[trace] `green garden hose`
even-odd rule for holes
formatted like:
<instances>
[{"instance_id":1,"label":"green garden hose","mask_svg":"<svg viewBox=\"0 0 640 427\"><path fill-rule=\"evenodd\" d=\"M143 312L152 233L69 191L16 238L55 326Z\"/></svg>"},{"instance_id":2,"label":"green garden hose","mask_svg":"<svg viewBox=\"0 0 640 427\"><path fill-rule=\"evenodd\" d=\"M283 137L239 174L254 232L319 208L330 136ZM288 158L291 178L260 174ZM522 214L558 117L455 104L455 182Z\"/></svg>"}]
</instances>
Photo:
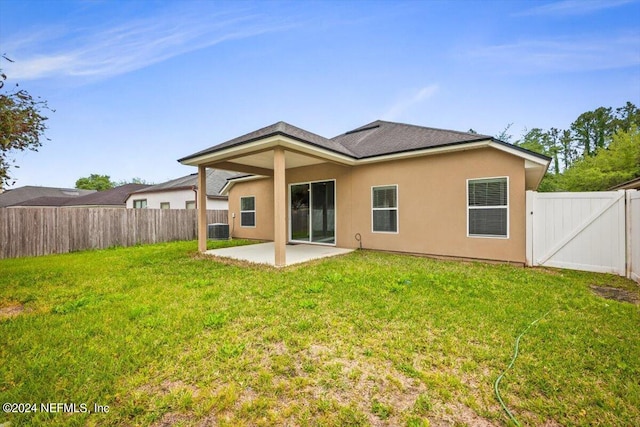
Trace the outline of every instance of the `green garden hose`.
<instances>
[{"instance_id":1,"label":"green garden hose","mask_svg":"<svg viewBox=\"0 0 640 427\"><path fill-rule=\"evenodd\" d=\"M516 426L520 427L520 424L512 413L508 408L502 399L499 390L499 384L502 379L508 370L513 366L518 355L519 342L522 337L529 329L533 325L548 315L551 310L529 324L520 335L516 338L514 353L510 363L504 371L496 380L494 384L494 390L498 400L502 407L509 417L515 424Z\"/></svg>"}]
</instances>

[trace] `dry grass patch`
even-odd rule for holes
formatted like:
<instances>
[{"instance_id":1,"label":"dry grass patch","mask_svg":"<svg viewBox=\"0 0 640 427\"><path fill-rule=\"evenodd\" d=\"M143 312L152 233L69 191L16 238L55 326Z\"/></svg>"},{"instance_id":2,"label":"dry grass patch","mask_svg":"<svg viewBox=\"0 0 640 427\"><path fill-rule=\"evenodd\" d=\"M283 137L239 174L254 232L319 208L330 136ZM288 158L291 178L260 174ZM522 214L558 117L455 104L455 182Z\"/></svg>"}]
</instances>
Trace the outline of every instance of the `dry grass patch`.
<instances>
[{"instance_id":1,"label":"dry grass patch","mask_svg":"<svg viewBox=\"0 0 640 427\"><path fill-rule=\"evenodd\" d=\"M0 320L15 317L21 315L25 311L25 307L21 304L16 302L8 302L1 305L0 308Z\"/></svg>"}]
</instances>

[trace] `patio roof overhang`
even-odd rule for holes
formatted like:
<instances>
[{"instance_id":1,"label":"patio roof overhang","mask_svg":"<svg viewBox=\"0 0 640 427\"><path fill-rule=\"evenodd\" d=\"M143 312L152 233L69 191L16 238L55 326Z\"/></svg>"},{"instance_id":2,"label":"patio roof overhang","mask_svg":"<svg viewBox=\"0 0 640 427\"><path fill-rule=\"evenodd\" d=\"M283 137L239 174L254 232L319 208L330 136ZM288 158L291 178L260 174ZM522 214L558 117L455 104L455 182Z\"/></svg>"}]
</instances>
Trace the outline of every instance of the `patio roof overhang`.
<instances>
[{"instance_id":1,"label":"patio roof overhang","mask_svg":"<svg viewBox=\"0 0 640 427\"><path fill-rule=\"evenodd\" d=\"M194 166L202 166L272 177L274 165L274 148L281 147L285 152L285 161L287 169L312 165L321 163L330 162L346 165L353 165L355 159L348 156L302 142L284 135L277 135L235 146L227 147L223 149L193 157L179 160L182 164Z\"/></svg>"}]
</instances>

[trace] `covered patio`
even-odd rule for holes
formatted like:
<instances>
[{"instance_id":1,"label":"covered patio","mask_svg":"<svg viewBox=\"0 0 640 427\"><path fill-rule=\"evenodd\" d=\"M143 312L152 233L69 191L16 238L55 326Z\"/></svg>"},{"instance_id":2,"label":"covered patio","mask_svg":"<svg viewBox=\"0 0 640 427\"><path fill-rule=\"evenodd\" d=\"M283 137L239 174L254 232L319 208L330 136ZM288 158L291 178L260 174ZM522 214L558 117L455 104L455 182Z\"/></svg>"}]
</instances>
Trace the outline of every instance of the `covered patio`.
<instances>
[{"instance_id":1,"label":"covered patio","mask_svg":"<svg viewBox=\"0 0 640 427\"><path fill-rule=\"evenodd\" d=\"M307 261L315 258L340 254L344 250L333 246L315 245L289 245L287 211L288 211L286 173L287 169L320 164L329 162L344 165L353 165L353 159L345 148L324 138L279 121L278 123L189 156L179 160L184 165L198 166L198 188L197 195L199 252L210 253L206 249L207 230L206 215L206 168L213 168L238 172L260 177L270 177L273 181L273 243L258 246L252 250L245 247L223 249L231 258L242 259L252 262L266 263L280 267Z\"/></svg>"},{"instance_id":2,"label":"covered patio","mask_svg":"<svg viewBox=\"0 0 640 427\"><path fill-rule=\"evenodd\" d=\"M313 260L350 253L354 249L347 249L330 246L299 244L285 246L286 254L286 261L284 265L276 265L275 260L275 246L273 242L262 243L210 250L205 251L204 254L212 256L226 258L260 264L264 264L274 266L288 266L307 262Z\"/></svg>"}]
</instances>

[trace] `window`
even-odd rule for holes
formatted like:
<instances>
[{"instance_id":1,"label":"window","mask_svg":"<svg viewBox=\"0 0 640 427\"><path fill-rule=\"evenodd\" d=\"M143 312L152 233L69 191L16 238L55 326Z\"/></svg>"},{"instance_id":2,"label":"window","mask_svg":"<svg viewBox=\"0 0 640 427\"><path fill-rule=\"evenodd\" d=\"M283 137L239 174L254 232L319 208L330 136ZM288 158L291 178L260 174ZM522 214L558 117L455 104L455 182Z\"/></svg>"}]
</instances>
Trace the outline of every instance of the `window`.
<instances>
[{"instance_id":1,"label":"window","mask_svg":"<svg viewBox=\"0 0 640 427\"><path fill-rule=\"evenodd\" d=\"M379 232L398 233L398 199L397 195L398 189L397 185L372 187L372 232Z\"/></svg>"},{"instance_id":2,"label":"window","mask_svg":"<svg viewBox=\"0 0 640 427\"><path fill-rule=\"evenodd\" d=\"M160 205L160 209L170 209L170 202L161 202Z\"/></svg>"},{"instance_id":3,"label":"window","mask_svg":"<svg viewBox=\"0 0 640 427\"><path fill-rule=\"evenodd\" d=\"M196 202L194 201L186 201L185 204L185 208L188 209L196 209Z\"/></svg>"},{"instance_id":4,"label":"window","mask_svg":"<svg viewBox=\"0 0 640 427\"><path fill-rule=\"evenodd\" d=\"M250 196L248 197L240 197L240 205L241 227L255 227L256 222L255 215L255 196Z\"/></svg>"},{"instance_id":5,"label":"window","mask_svg":"<svg viewBox=\"0 0 640 427\"><path fill-rule=\"evenodd\" d=\"M508 181L507 177L501 177L499 178L473 179L467 180L468 204L468 235L480 237L508 237Z\"/></svg>"},{"instance_id":6,"label":"window","mask_svg":"<svg viewBox=\"0 0 640 427\"><path fill-rule=\"evenodd\" d=\"M142 209L147 208L147 200L145 199L140 199L138 200L134 200L133 203L133 208L136 209Z\"/></svg>"}]
</instances>

